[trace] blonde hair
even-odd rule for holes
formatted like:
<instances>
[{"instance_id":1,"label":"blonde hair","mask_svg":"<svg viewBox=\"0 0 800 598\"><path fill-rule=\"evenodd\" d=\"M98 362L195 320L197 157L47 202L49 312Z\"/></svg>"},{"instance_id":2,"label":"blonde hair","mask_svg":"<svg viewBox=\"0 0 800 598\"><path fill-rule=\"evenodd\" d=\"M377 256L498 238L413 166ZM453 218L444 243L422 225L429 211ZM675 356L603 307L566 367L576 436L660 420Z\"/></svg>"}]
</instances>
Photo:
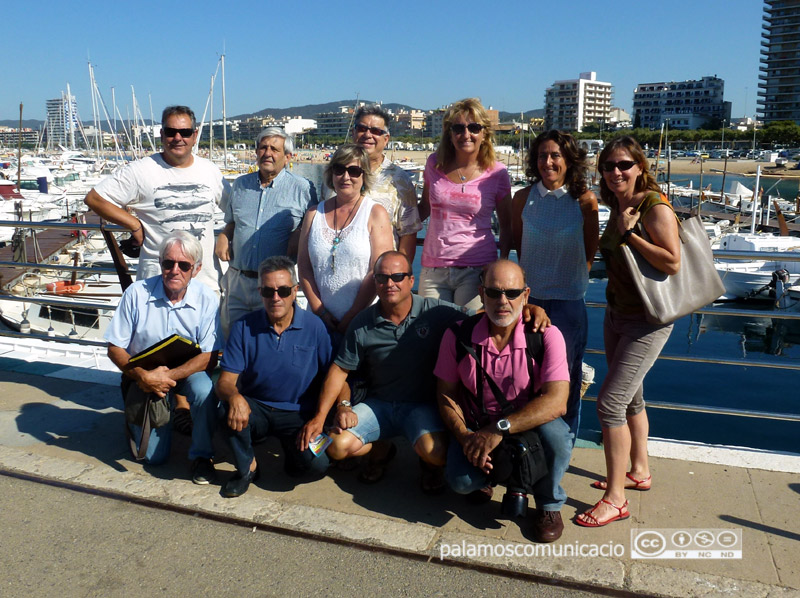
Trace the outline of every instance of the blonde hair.
<instances>
[{"instance_id":1,"label":"blonde hair","mask_svg":"<svg viewBox=\"0 0 800 598\"><path fill-rule=\"evenodd\" d=\"M478 163L481 169L485 170L494 166L496 159L494 148L494 134L488 114L478 98L465 98L451 105L444 116L442 136L437 151L436 166L443 169L455 159L455 149L451 137L451 128L454 120L461 115L467 115L483 126L484 138L478 153Z\"/></svg>"}]
</instances>

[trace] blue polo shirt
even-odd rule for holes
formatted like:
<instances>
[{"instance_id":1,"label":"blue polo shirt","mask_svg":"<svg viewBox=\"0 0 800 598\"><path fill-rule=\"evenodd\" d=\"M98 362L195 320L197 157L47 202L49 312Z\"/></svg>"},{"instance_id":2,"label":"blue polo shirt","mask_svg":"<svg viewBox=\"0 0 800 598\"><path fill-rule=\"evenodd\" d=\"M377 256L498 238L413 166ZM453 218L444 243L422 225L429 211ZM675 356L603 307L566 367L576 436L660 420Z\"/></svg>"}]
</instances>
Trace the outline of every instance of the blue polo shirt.
<instances>
[{"instance_id":1,"label":"blue polo shirt","mask_svg":"<svg viewBox=\"0 0 800 598\"><path fill-rule=\"evenodd\" d=\"M230 265L240 270L257 271L261 260L274 255L286 255L289 237L301 224L305 211L317 204L317 196L313 184L305 178L297 176L284 169L266 187L262 187L258 172L250 173L235 179L228 201L223 200L220 207L225 211L225 223L234 222L233 256Z\"/></svg>"},{"instance_id":2,"label":"blue polo shirt","mask_svg":"<svg viewBox=\"0 0 800 598\"><path fill-rule=\"evenodd\" d=\"M176 333L198 343L204 353L218 349L219 301L215 293L195 278L190 281L183 299L173 305L165 295L161 274L134 283L127 288L104 335L108 342L126 350L130 355L134 355L154 344Z\"/></svg>"},{"instance_id":3,"label":"blue polo shirt","mask_svg":"<svg viewBox=\"0 0 800 598\"><path fill-rule=\"evenodd\" d=\"M310 411L315 408L321 383L331 362L332 351L330 338L321 319L312 313L299 308L295 303L292 324L280 334L276 332L263 309L252 312L241 318L233 324L221 361L222 370L239 375L238 387L241 394L269 406L286 411Z\"/></svg>"}]
</instances>

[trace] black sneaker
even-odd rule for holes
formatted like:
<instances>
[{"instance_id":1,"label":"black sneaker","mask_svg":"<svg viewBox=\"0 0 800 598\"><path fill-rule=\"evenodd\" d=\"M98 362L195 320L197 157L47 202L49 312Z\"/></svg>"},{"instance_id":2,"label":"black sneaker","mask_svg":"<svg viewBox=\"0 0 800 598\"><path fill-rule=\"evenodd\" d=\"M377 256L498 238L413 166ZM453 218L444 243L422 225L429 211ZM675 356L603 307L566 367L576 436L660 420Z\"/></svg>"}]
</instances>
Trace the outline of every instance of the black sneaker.
<instances>
[{"instance_id":1,"label":"black sneaker","mask_svg":"<svg viewBox=\"0 0 800 598\"><path fill-rule=\"evenodd\" d=\"M233 498L241 496L248 490L250 483L255 481L259 478L260 470L258 465L254 471L249 471L246 475L236 472L225 484L221 492L222 497Z\"/></svg>"},{"instance_id":2,"label":"black sneaker","mask_svg":"<svg viewBox=\"0 0 800 598\"><path fill-rule=\"evenodd\" d=\"M194 484L203 485L207 485L216 482L216 473L212 459L204 458L197 458L192 462L191 469L192 480Z\"/></svg>"}]
</instances>

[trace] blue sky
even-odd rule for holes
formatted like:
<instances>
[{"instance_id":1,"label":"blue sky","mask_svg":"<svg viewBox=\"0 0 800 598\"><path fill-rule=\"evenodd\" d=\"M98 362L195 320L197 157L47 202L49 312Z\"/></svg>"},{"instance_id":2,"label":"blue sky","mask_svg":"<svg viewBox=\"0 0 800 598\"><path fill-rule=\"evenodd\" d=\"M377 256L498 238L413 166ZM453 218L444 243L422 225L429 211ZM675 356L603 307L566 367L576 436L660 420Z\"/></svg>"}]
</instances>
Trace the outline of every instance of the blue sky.
<instances>
[{"instance_id":1,"label":"blue sky","mask_svg":"<svg viewBox=\"0 0 800 598\"><path fill-rule=\"evenodd\" d=\"M188 103L200 116L206 103L211 78L224 47L226 58L227 115L355 98L402 103L428 110L468 96L479 96L485 105L512 112L543 107L545 89L556 80L576 78L580 72L595 71L598 79L615 85L615 104L630 111L635 84L716 75L725 80L725 99L733 102L732 116L752 115L756 109L762 6L761 0L577 1L439 2L356 2L316 1L272 2L140 0L136 2L97 1L7 0L3 3L3 83L0 87L0 119L17 119L22 101L25 118L45 119L45 100L59 96L69 82L83 120L92 119L87 59L91 59L102 95L110 107L112 85L116 90L117 104L123 117L131 105L131 84L146 118L151 97L156 116L166 104ZM215 93L214 106L217 119L221 114L221 93Z\"/></svg>"}]
</instances>

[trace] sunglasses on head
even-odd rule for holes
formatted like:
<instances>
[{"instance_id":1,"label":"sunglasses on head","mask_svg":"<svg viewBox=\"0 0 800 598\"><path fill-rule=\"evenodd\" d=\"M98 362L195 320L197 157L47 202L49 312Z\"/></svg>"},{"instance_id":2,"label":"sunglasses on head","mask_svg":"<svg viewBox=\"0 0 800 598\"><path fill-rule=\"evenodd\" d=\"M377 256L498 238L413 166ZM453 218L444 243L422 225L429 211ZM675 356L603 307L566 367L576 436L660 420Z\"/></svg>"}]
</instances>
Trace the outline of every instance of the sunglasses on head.
<instances>
[{"instance_id":1,"label":"sunglasses on head","mask_svg":"<svg viewBox=\"0 0 800 598\"><path fill-rule=\"evenodd\" d=\"M523 293L525 289L500 289L488 287L484 287L484 292L486 296L492 299L498 299L501 295L505 295L510 301L517 298Z\"/></svg>"},{"instance_id":2,"label":"sunglasses on head","mask_svg":"<svg viewBox=\"0 0 800 598\"><path fill-rule=\"evenodd\" d=\"M163 132L166 137L175 137L179 133L184 138L192 136L194 133L194 129L190 128L181 128L163 127Z\"/></svg>"},{"instance_id":3,"label":"sunglasses on head","mask_svg":"<svg viewBox=\"0 0 800 598\"><path fill-rule=\"evenodd\" d=\"M413 274L406 272L399 272L397 273L388 274L382 273L378 273L374 274L375 281L379 284L386 284L390 278L394 283L400 283L407 277L411 277Z\"/></svg>"},{"instance_id":4,"label":"sunglasses on head","mask_svg":"<svg viewBox=\"0 0 800 598\"><path fill-rule=\"evenodd\" d=\"M627 160L617 161L619 162L607 161L603 162L600 166L602 171L610 173L614 171L615 168L619 169L621 172L626 171L637 165L637 161Z\"/></svg>"},{"instance_id":5,"label":"sunglasses on head","mask_svg":"<svg viewBox=\"0 0 800 598\"><path fill-rule=\"evenodd\" d=\"M475 134L479 133L484 127L481 123L470 123L466 125L459 123L456 124L452 124L451 127L452 132L457 135L463 134L465 130L468 130L470 133Z\"/></svg>"},{"instance_id":6,"label":"sunglasses on head","mask_svg":"<svg viewBox=\"0 0 800 598\"><path fill-rule=\"evenodd\" d=\"M340 164L332 165L332 171L335 176L343 176L346 171L351 178L357 178L363 175L364 171L361 167L357 166L345 166Z\"/></svg>"},{"instance_id":7,"label":"sunglasses on head","mask_svg":"<svg viewBox=\"0 0 800 598\"><path fill-rule=\"evenodd\" d=\"M356 132L362 134L368 131L373 135L380 136L384 135L388 133L386 130L376 127L369 127L360 123L356 124L354 128Z\"/></svg>"},{"instance_id":8,"label":"sunglasses on head","mask_svg":"<svg viewBox=\"0 0 800 598\"><path fill-rule=\"evenodd\" d=\"M294 288L290 286L281 286L277 288L263 287L260 288L260 295L265 298L269 299L273 297L276 292L280 298L286 298L290 296Z\"/></svg>"},{"instance_id":9,"label":"sunglasses on head","mask_svg":"<svg viewBox=\"0 0 800 598\"><path fill-rule=\"evenodd\" d=\"M166 259L161 262L162 268L166 271L172 271L176 263L182 272L187 272L192 269L193 265L192 263L185 261L179 261Z\"/></svg>"}]
</instances>

